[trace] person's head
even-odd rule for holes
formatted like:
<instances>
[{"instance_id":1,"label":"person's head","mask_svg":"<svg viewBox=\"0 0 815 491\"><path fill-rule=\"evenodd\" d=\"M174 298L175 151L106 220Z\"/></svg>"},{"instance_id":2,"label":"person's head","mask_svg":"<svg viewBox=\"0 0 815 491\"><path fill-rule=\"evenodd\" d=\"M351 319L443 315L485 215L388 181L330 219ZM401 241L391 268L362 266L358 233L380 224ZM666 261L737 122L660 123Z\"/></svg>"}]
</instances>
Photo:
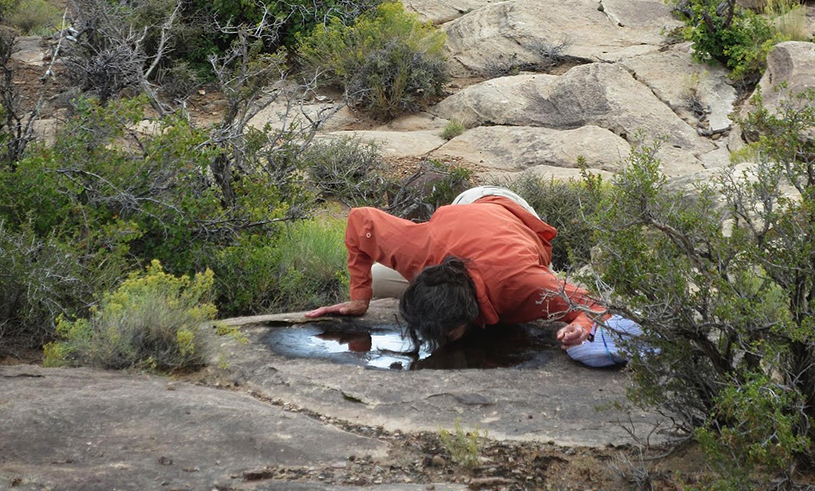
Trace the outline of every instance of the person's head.
<instances>
[{"instance_id":1,"label":"person's head","mask_svg":"<svg viewBox=\"0 0 815 491\"><path fill-rule=\"evenodd\" d=\"M430 349L434 350L454 336L460 337L465 326L475 320L479 313L479 308L474 284L466 269L465 264L460 258L447 257L441 264L425 268L408 287L400 299L400 312L407 324L408 333L417 349L422 341L428 344Z\"/></svg>"}]
</instances>

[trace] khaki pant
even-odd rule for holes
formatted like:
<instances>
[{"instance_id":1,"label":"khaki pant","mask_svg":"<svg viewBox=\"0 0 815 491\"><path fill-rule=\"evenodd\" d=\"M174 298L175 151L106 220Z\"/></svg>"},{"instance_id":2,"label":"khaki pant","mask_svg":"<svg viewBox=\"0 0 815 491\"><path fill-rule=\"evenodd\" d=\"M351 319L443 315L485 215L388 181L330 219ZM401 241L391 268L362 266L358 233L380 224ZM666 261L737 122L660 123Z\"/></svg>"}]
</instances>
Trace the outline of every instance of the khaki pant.
<instances>
[{"instance_id":1,"label":"khaki pant","mask_svg":"<svg viewBox=\"0 0 815 491\"><path fill-rule=\"evenodd\" d=\"M410 283L396 271L376 262L371 268L373 298L399 298ZM534 210L525 200L515 193L506 189L494 186L479 186L468 190L457 196L451 204L455 205L470 204L486 196L495 195L508 198L519 204L535 216L540 218Z\"/></svg>"}]
</instances>

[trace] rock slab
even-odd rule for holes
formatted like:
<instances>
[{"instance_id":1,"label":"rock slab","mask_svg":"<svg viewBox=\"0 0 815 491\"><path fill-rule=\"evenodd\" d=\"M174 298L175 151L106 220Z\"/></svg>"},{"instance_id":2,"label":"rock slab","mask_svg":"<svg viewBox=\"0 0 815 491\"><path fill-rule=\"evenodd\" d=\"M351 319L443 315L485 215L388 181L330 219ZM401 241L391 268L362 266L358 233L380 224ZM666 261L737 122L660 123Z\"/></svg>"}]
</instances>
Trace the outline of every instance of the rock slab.
<instances>
[{"instance_id":1,"label":"rock slab","mask_svg":"<svg viewBox=\"0 0 815 491\"><path fill-rule=\"evenodd\" d=\"M303 466L343 462L351 455L383 456L387 447L378 441L350 434L330 426L323 425L303 415L289 413L244 394L173 382L156 376L133 375L89 369L46 369L30 366L0 367L0 490L14 483L20 489L99 490L211 489L219 483L229 483L230 489L240 489L241 479L231 479L245 470L270 465L296 465Z\"/></svg>"},{"instance_id":2,"label":"rock slab","mask_svg":"<svg viewBox=\"0 0 815 491\"><path fill-rule=\"evenodd\" d=\"M714 146L697 135L696 131L681 119L646 86L638 81L625 69L618 65L598 63L574 67L562 76L527 74L490 80L469 87L447 98L435 107L436 114L447 119L457 119L467 126L490 125L534 126L565 130L592 124L606 129L630 141L638 131L645 131L652 137L665 136L670 145L695 155L714 150Z\"/></svg>"}]
</instances>

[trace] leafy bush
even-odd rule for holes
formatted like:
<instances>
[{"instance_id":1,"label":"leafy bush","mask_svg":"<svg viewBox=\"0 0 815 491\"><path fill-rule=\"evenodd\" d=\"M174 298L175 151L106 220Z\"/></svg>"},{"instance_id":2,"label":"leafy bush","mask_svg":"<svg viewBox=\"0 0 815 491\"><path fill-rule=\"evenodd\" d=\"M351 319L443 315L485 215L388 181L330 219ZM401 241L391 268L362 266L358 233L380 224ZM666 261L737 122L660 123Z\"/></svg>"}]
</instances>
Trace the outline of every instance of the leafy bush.
<instances>
[{"instance_id":1,"label":"leafy bush","mask_svg":"<svg viewBox=\"0 0 815 491\"><path fill-rule=\"evenodd\" d=\"M660 171L655 146L640 146L633 151L624 169L614 177L610 191L601 204L596 218L597 236L607 262L602 282L614 288L606 294L613 308L641 324L645 335L632 341L630 363L636 385L630 396L636 404L666 409L688 434L705 427L696 435L704 442L711 431L721 436L717 445L707 445L712 458L738 459L743 479L752 471L782 472L785 478L792 479L794 457L813 460L813 430L809 423L815 416L815 334L815 267L812 261L815 250L815 180L815 143L808 137L815 126L815 90L787 99L777 113L767 111L758 96L755 109L742 125L761 137L751 145L758 161L740 172L727 168L715 182L701 183L696 191L673 189ZM658 350L659 356L643 356L642 344Z\"/></svg>"},{"instance_id":2,"label":"leafy bush","mask_svg":"<svg viewBox=\"0 0 815 491\"><path fill-rule=\"evenodd\" d=\"M702 62L717 60L732 70L733 78L752 78L764 70L767 54L775 44L787 40L785 36L775 33L769 22L764 18L747 9L743 9L736 4L736 0L727 0L723 2L716 0L688 0L679 4L677 8L684 18L686 25L684 32L685 39L693 41L693 57Z\"/></svg>"},{"instance_id":3,"label":"leafy bush","mask_svg":"<svg viewBox=\"0 0 815 491\"><path fill-rule=\"evenodd\" d=\"M37 344L54 336L55 316L85 317L96 294L114 287L120 277L156 258L173 274L188 274L205 269L232 253L230 248L273 240L284 222L302 214L310 207L310 197L297 182L289 161L299 162L283 143L284 135L273 146L265 133L258 131L247 134L251 145L239 171L228 172L232 202L226 201L223 189L209 170L214 163L229 162L233 154L232 140L211 141L209 134L176 117L169 117L148 128L143 127L144 99L111 101L106 107L92 100L79 100L53 145L33 147L15 166L0 169L0 220L3 224L0 255L9 261L0 267L9 273L0 278L0 286L6 293L0 319L7 339L13 331L25 344ZM230 292L243 285L243 277L236 272L219 279L218 292ZM227 299L227 311L255 304L254 300ZM266 261L259 247L255 259ZM239 283L226 286L228 279Z\"/></svg>"},{"instance_id":4,"label":"leafy bush","mask_svg":"<svg viewBox=\"0 0 815 491\"><path fill-rule=\"evenodd\" d=\"M446 124L444 128L441 136L446 140L450 140L462 134L466 129L462 123L456 120L451 120Z\"/></svg>"},{"instance_id":5,"label":"leafy bush","mask_svg":"<svg viewBox=\"0 0 815 491\"><path fill-rule=\"evenodd\" d=\"M756 466L761 466L766 474L771 475L789 470L794 464L795 455L807 451L811 443L808 437L802 434L797 426L799 413L789 411L802 405L800 394L781 384L775 383L764 375L752 375L743 384L727 386L718 396L715 409L708 426L697 429L695 434L703 449L710 456L723 477L717 485L721 487L730 486L736 489L750 489L750 474Z\"/></svg>"},{"instance_id":6,"label":"leafy bush","mask_svg":"<svg viewBox=\"0 0 815 491\"><path fill-rule=\"evenodd\" d=\"M114 369L131 368L145 368L163 370L172 370L201 366L205 359L205 346L202 342L200 330L202 322L215 318L215 306L206 302L214 280L211 270L197 275L191 280L188 276L175 277L164 272L158 261L153 261L144 274L133 274L114 292L104 295L97 307L93 309L90 318L71 321L62 316L58 317L57 332L64 340L48 344L45 349L45 366L70 365L88 365Z\"/></svg>"},{"instance_id":7,"label":"leafy bush","mask_svg":"<svg viewBox=\"0 0 815 491\"><path fill-rule=\"evenodd\" d=\"M432 160L424 161L412 176L400 181L393 177L378 153L378 145L353 138L334 138L330 140L314 142L303 157L312 177L312 185L317 188L323 198L335 198L350 206L370 206L382 208L397 216L419 221L428 220L437 207L448 204L460 193L472 184L473 172L469 169Z\"/></svg>"},{"instance_id":8,"label":"leafy bush","mask_svg":"<svg viewBox=\"0 0 815 491\"><path fill-rule=\"evenodd\" d=\"M260 236L251 236L214 251L207 260L207 265L215 272L215 286L216 304L223 315L238 315L267 313L278 307L277 303L279 283L279 278L276 274L279 254L275 247L273 239Z\"/></svg>"},{"instance_id":9,"label":"leafy bush","mask_svg":"<svg viewBox=\"0 0 815 491\"><path fill-rule=\"evenodd\" d=\"M441 50L446 39L445 35L430 24L421 23L416 14L406 12L400 3L383 3L373 12L362 15L351 25L345 25L338 19L334 19L326 26L318 25L310 36L301 37L299 48L300 57L306 65L325 70L329 81L342 84L351 103L390 118L401 112L415 110L427 99L441 94L447 75Z\"/></svg>"},{"instance_id":10,"label":"leafy bush","mask_svg":"<svg viewBox=\"0 0 815 491\"><path fill-rule=\"evenodd\" d=\"M47 34L57 28L61 22L62 12L52 4L44 0L21 0L5 15L5 22L9 25L14 27L26 35L42 35Z\"/></svg>"},{"instance_id":11,"label":"leafy bush","mask_svg":"<svg viewBox=\"0 0 815 491\"><path fill-rule=\"evenodd\" d=\"M558 233L557 238L552 242L553 252L552 264L555 269L562 270L585 265L591 261L591 249L596 243L592 226L584 217L594 215L598 210L600 200L605 188L600 178L590 178L588 174L583 180L558 181L537 176L525 174L514 181L503 185L524 198L543 220L557 229Z\"/></svg>"}]
</instances>

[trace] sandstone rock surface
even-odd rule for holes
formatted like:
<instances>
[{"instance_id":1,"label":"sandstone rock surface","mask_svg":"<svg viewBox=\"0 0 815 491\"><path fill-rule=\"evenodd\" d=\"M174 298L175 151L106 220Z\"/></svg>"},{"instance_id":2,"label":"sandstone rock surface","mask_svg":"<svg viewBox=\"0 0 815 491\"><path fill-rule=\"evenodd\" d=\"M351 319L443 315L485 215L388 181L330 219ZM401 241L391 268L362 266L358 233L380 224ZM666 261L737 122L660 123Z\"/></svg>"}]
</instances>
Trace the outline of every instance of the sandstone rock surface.
<instances>
[{"instance_id":1,"label":"sandstone rock surface","mask_svg":"<svg viewBox=\"0 0 815 491\"><path fill-rule=\"evenodd\" d=\"M481 7L494 3L498 3L505 0L405 0L402 2L406 9L411 10L419 14L421 20L425 21L429 21L435 24L441 24L453 20Z\"/></svg>"},{"instance_id":2,"label":"sandstone rock surface","mask_svg":"<svg viewBox=\"0 0 815 491\"><path fill-rule=\"evenodd\" d=\"M447 119L457 119L468 126L485 125L539 126L556 129L572 129L587 125L596 125L629 140L641 129L653 137L666 136L669 144L694 154L699 154L714 150L714 146L698 136L695 130L677 116L644 85L636 80L621 66L599 63L574 67L562 76L527 74L490 80L467 88L446 99L436 106L435 113Z\"/></svg>"},{"instance_id":3,"label":"sandstone rock surface","mask_svg":"<svg viewBox=\"0 0 815 491\"><path fill-rule=\"evenodd\" d=\"M611 171L617 170L619 161L627 156L630 150L629 144L624 140L610 131L592 125L588 125L571 130L556 130L538 127L486 126L471 129L440 147L431 154L435 158L453 157L475 166L483 167L487 171L520 171L539 166L556 167L576 169L579 156L583 156L590 168Z\"/></svg>"},{"instance_id":4,"label":"sandstone rock surface","mask_svg":"<svg viewBox=\"0 0 815 491\"><path fill-rule=\"evenodd\" d=\"M690 52L690 43L673 46L667 50L624 60L620 63L632 72L635 78L652 89L656 96L671 107L676 112L683 110L690 111L694 98L707 114L708 123L706 129L717 132L729 128L733 124L728 115L733 112L737 96L735 88L728 84L728 71L722 66L704 65L692 60Z\"/></svg>"},{"instance_id":5,"label":"sandstone rock surface","mask_svg":"<svg viewBox=\"0 0 815 491\"><path fill-rule=\"evenodd\" d=\"M366 142L373 142L380 146L380 154L385 157L394 158L422 156L438 148L444 144L445 140L440 136L441 130L427 130L406 132L398 131L340 131L329 133L327 137L356 138Z\"/></svg>"},{"instance_id":6,"label":"sandstone rock surface","mask_svg":"<svg viewBox=\"0 0 815 491\"><path fill-rule=\"evenodd\" d=\"M624 415L614 411L595 411L597 406L623 398L628 381L626 373L620 371L591 369L573 362L556 347L550 362L536 369L442 370L374 370L315 359L289 358L276 353L262 342L270 330L285 328L253 323L250 317L238 321L249 342L246 346L228 339L223 346L231 360L228 372L234 380L261 393L274 396L325 415L360 424L381 426L390 431L437 431L439 426L452 428L458 418L463 427L473 427L477 424L496 440L553 441L559 445L600 447L629 441L626 432L615 422ZM393 322L397 309L395 299L373 300L370 314L354 322ZM632 416L635 426L641 430L658 422L659 417L636 411Z\"/></svg>"},{"instance_id":7,"label":"sandstone rock surface","mask_svg":"<svg viewBox=\"0 0 815 491\"><path fill-rule=\"evenodd\" d=\"M773 112L777 110L785 97L791 94L796 94L808 88L815 88L815 43L805 42L786 42L778 44L767 56L767 68L759 84L765 108ZM782 82L787 84L786 88L781 87ZM749 110L749 105L744 109Z\"/></svg>"},{"instance_id":8,"label":"sandstone rock surface","mask_svg":"<svg viewBox=\"0 0 815 491\"><path fill-rule=\"evenodd\" d=\"M489 74L491 65L498 61L536 64L544 61L552 47L562 45L562 56L591 61L615 61L629 57L655 51L663 40L661 33L663 27L670 29L681 24L670 15L669 8L660 2L645 0L632 4L616 0L607 7L613 16L603 11L605 2L600 3L595 0L581 0L566 2L555 0L512 0L482 7L442 26L448 37L446 49L453 75L458 76Z\"/></svg>"},{"instance_id":9,"label":"sandstone rock surface","mask_svg":"<svg viewBox=\"0 0 815 491\"><path fill-rule=\"evenodd\" d=\"M143 490L182 487L189 489L212 489L218 483L230 483L230 489L239 489L242 480L231 480L230 475L240 475L245 470L267 465L312 465L342 462L351 455L383 456L387 447L379 441L347 433L331 426L323 425L303 415L290 413L244 394L173 382L157 376L135 375L87 369L46 369L30 366L0 367L0 404L3 416L0 420L0 487L17 481L19 489L102 490Z\"/></svg>"}]
</instances>

